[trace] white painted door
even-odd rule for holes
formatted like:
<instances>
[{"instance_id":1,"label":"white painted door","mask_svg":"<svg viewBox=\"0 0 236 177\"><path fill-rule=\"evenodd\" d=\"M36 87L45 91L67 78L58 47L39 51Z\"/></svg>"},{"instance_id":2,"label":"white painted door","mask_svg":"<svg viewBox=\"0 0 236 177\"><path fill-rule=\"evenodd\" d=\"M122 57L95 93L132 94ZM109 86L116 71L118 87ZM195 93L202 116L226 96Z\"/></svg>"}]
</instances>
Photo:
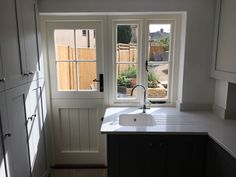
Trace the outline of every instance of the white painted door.
<instances>
[{"instance_id":1,"label":"white painted door","mask_svg":"<svg viewBox=\"0 0 236 177\"><path fill-rule=\"evenodd\" d=\"M85 21L65 22L52 22L47 24L48 48L51 90L51 97L53 113L53 120L55 144L55 164L105 164L105 139L100 133L101 118L103 115L104 108L103 93L103 84L100 82L96 82L96 80L100 80L103 73L103 45L102 41L103 35L103 21L95 20L90 20Z\"/></svg>"}]
</instances>

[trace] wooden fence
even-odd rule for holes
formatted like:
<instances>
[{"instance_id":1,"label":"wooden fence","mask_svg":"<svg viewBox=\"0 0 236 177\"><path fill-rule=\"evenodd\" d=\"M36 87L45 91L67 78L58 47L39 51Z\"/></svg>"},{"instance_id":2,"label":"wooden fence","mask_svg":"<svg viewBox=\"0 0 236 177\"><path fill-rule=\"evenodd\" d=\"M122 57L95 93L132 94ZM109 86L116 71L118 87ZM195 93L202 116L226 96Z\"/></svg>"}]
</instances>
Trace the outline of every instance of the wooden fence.
<instances>
[{"instance_id":1,"label":"wooden fence","mask_svg":"<svg viewBox=\"0 0 236 177\"><path fill-rule=\"evenodd\" d=\"M135 44L128 44L118 43L117 45L116 58L117 62L136 62L137 60L137 45ZM121 64L117 66L118 73L120 73L128 69L133 66L135 65L131 64L133 65L123 64Z\"/></svg>"},{"instance_id":2,"label":"wooden fence","mask_svg":"<svg viewBox=\"0 0 236 177\"><path fill-rule=\"evenodd\" d=\"M89 90L95 87L95 85L93 81L96 77L96 62L86 62L86 60L96 60L96 49L94 48L78 48L77 51L77 60L83 60L83 62L72 62L76 60L75 55L75 53L74 48L72 48L68 46L57 46L56 50L57 66L57 74L59 85L59 89L62 90L75 90L77 89L76 68L76 63L78 63L77 70L78 68L78 85L79 89L85 90ZM62 60L66 60L70 62L62 62Z\"/></svg>"},{"instance_id":3,"label":"wooden fence","mask_svg":"<svg viewBox=\"0 0 236 177\"><path fill-rule=\"evenodd\" d=\"M59 84L59 90L77 90L76 62L72 62L76 59L75 54L74 48L67 46L57 46L56 49L57 67L58 73L57 73ZM78 62L78 85L79 89L89 90L95 87L95 82L94 84L92 80L96 78L96 62L86 62L86 60L96 60L96 48L77 48L77 60L83 60L83 62ZM133 62L137 61L137 48L136 44L123 44L119 43L117 46L117 52L116 56L117 62ZM163 52L164 49L156 46L151 46L150 53L156 53ZM118 74L125 70L134 65L122 64L124 65L118 65ZM70 62L61 62L66 60Z\"/></svg>"}]
</instances>

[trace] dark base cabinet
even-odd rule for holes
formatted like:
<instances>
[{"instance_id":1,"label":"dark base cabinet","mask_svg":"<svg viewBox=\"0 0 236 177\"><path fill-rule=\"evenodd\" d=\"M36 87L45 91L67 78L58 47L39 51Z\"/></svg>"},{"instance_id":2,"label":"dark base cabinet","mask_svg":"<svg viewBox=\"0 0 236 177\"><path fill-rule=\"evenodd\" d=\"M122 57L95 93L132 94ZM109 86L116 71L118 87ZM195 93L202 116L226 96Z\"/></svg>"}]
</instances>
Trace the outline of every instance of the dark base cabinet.
<instances>
[{"instance_id":1,"label":"dark base cabinet","mask_svg":"<svg viewBox=\"0 0 236 177\"><path fill-rule=\"evenodd\" d=\"M109 134L108 137L108 177L236 177L236 159L233 157L214 141L206 135L147 135L135 134L131 135L129 134L115 135Z\"/></svg>"},{"instance_id":2,"label":"dark base cabinet","mask_svg":"<svg viewBox=\"0 0 236 177\"><path fill-rule=\"evenodd\" d=\"M196 135L191 136L187 135L108 135L108 177L203 177L205 172L205 162L207 138L206 136Z\"/></svg>"},{"instance_id":3,"label":"dark base cabinet","mask_svg":"<svg viewBox=\"0 0 236 177\"><path fill-rule=\"evenodd\" d=\"M208 153L207 154L206 173L206 177L236 177L236 159L234 158L227 152L222 148L215 142L211 139L209 138L207 149Z\"/></svg>"}]
</instances>

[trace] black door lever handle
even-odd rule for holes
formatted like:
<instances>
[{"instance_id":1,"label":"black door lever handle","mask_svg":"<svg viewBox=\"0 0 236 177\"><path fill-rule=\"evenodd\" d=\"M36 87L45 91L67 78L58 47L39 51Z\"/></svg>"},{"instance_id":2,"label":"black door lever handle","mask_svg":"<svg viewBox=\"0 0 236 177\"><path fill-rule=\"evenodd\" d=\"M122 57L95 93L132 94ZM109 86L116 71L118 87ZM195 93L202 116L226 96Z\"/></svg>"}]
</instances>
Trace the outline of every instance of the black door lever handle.
<instances>
[{"instance_id":1,"label":"black door lever handle","mask_svg":"<svg viewBox=\"0 0 236 177\"><path fill-rule=\"evenodd\" d=\"M99 81L98 79L94 79L93 82L99 82L100 84L99 83L100 87L100 92L103 92L104 91L103 84L103 74L99 74Z\"/></svg>"},{"instance_id":2,"label":"black door lever handle","mask_svg":"<svg viewBox=\"0 0 236 177\"><path fill-rule=\"evenodd\" d=\"M94 79L93 82L100 82L100 80Z\"/></svg>"}]
</instances>

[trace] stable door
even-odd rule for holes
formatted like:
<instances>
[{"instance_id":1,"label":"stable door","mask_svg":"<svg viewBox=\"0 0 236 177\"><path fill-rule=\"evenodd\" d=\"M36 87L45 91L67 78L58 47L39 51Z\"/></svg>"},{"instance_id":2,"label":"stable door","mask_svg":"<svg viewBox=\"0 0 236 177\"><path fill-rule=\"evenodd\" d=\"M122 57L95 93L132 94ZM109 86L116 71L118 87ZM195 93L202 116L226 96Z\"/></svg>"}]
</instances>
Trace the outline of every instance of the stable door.
<instances>
[{"instance_id":1,"label":"stable door","mask_svg":"<svg viewBox=\"0 0 236 177\"><path fill-rule=\"evenodd\" d=\"M84 165L105 164L105 154L104 145L105 141L103 136L100 133L101 118L104 110L103 101L103 45L102 41L103 33L103 21L95 20L89 20L87 21L65 22L51 22L47 24L49 66L50 74L51 99L52 105L54 134L55 142L55 164L77 164Z\"/></svg>"}]
</instances>

